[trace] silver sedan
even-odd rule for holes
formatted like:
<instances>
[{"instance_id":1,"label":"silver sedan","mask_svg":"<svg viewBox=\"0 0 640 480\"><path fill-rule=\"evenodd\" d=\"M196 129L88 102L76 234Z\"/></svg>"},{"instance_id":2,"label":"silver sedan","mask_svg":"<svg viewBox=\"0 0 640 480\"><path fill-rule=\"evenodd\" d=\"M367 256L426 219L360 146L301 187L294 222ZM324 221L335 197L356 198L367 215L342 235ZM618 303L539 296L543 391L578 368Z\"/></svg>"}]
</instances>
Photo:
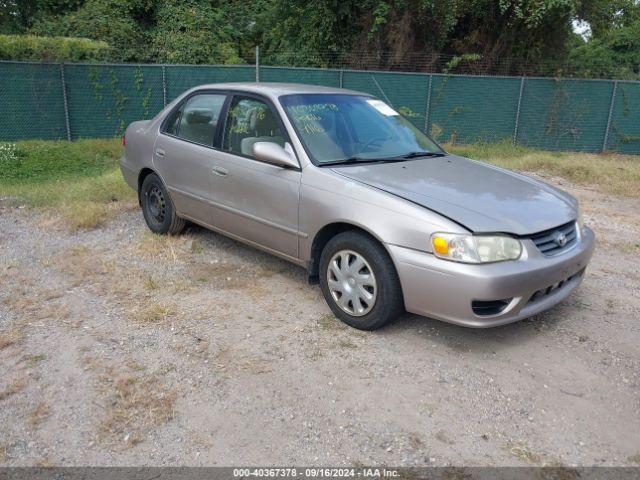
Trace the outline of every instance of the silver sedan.
<instances>
[{"instance_id":1,"label":"silver sedan","mask_svg":"<svg viewBox=\"0 0 640 480\"><path fill-rule=\"evenodd\" d=\"M135 122L126 129L121 169L126 182L137 191L147 226L157 234L179 234L188 220L305 267L310 280L318 283L330 308L339 319L356 328L371 330L385 325L405 311L471 327L496 326L532 316L562 301L579 286L594 248L594 233L583 224L576 198L536 179L447 153L390 106L371 95L347 90L294 84L232 83L205 85L187 91L151 120Z\"/></svg>"}]
</instances>

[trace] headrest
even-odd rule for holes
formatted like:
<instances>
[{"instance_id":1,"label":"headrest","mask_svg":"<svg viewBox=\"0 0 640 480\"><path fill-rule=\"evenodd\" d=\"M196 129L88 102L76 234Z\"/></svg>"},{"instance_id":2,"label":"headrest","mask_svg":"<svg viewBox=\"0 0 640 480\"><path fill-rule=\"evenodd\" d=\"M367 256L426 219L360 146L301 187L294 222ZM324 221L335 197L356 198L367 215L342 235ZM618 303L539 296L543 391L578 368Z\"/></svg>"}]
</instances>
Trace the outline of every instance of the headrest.
<instances>
[{"instance_id":1,"label":"headrest","mask_svg":"<svg viewBox=\"0 0 640 480\"><path fill-rule=\"evenodd\" d=\"M192 110L186 113L186 123L191 124L206 124L210 123L213 119L213 113L211 110L202 109L198 110Z\"/></svg>"},{"instance_id":2,"label":"headrest","mask_svg":"<svg viewBox=\"0 0 640 480\"><path fill-rule=\"evenodd\" d=\"M252 132L257 132L258 136L263 135L268 135L278 130L277 124L270 110L265 107L258 107L253 109L249 117L249 127Z\"/></svg>"}]
</instances>

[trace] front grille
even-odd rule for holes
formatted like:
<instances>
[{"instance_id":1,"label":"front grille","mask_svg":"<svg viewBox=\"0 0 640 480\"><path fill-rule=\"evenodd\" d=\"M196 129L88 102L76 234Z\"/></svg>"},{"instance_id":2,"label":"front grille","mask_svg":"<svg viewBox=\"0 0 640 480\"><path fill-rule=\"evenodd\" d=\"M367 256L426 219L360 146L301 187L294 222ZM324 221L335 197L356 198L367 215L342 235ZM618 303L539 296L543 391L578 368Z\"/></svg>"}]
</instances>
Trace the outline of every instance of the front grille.
<instances>
[{"instance_id":1,"label":"front grille","mask_svg":"<svg viewBox=\"0 0 640 480\"><path fill-rule=\"evenodd\" d=\"M563 225L528 236L543 255L548 256L556 255L569 249L577 243L577 236L576 225L573 221Z\"/></svg>"},{"instance_id":2,"label":"front grille","mask_svg":"<svg viewBox=\"0 0 640 480\"><path fill-rule=\"evenodd\" d=\"M575 274L567 278L545 288L539 290L534 293L530 298L528 302L530 303L535 301L540 300L557 291L561 289L574 279L580 276L584 273L584 268Z\"/></svg>"},{"instance_id":3,"label":"front grille","mask_svg":"<svg viewBox=\"0 0 640 480\"><path fill-rule=\"evenodd\" d=\"M496 315L500 313L508 306L512 299L502 299L498 300L485 301L475 300L472 301L472 309L475 314L479 316L485 316Z\"/></svg>"}]
</instances>

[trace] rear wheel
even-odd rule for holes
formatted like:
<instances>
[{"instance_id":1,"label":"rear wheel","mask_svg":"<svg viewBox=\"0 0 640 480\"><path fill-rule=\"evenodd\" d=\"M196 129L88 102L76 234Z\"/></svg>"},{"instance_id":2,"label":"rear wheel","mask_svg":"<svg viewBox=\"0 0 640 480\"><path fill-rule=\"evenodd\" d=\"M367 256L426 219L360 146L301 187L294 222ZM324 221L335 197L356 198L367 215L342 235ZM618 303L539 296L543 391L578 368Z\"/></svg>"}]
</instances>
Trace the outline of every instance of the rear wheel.
<instances>
[{"instance_id":1,"label":"rear wheel","mask_svg":"<svg viewBox=\"0 0 640 480\"><path fill-rule=\"evenodd\" d=\"M403 302L400 284L395 268L388 254L376 240L365 234L357 231L348 231L337 235L328 242L320 257L320 284L324 297L335 316L352 327L364 330L375 330L395 320L403 311Z\"/></svg>"},{"instance_id":2,"label":"rear wheel","mask_svg":"<svg viewBox=\"0 0 640 480\"><path fill-rule=\"evenodd\" d=\"M150 230L158 234L162 234L177 235L183 230L186 222L176 214L174 206L165 187L159 177L155 174L150 174L145 177L140 190L140 197L144 218Z\"/></svg>"}]
</instances>

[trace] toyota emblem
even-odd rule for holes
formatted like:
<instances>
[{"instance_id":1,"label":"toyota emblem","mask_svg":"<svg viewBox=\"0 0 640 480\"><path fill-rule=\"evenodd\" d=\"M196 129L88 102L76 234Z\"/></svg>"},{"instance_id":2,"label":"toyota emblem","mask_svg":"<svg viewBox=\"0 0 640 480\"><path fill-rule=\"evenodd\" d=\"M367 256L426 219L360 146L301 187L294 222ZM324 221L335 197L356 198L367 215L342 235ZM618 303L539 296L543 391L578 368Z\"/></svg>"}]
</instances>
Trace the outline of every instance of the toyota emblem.
<instances>
[{"instance_id":1,"label":"toyota emblem","mask_svg":"<svg viewBox=\"0 0 640 480\"><path fill-rule=\"evenodd\" d=\"M563 247L566 245L567 241L566 235L564 233L560 232L559 232L556 237L555 240L558 246Z\"/></svg>"}]
</instances>

